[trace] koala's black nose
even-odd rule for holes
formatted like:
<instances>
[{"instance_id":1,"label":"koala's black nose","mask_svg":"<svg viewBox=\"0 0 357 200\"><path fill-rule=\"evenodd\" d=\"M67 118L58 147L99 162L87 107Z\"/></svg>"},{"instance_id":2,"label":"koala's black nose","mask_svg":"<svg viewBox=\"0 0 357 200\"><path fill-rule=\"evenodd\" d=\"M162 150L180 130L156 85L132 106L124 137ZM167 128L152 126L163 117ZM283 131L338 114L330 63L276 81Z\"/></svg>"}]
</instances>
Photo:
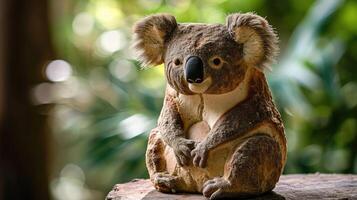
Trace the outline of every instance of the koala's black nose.
<instances>
[{"instance_id":1,"label":"koala's black nose","mask_svg":"<svg viewBox=\"0 0 357 200\"><path fill-rule=\"evenodd\" d=\"M192 83L201 83L203 80L204 73L203 64L202 60L198 57L196 56L192 56L187 59L185 67L185 77L187 82Z\"/></svg>"}]
</instances>

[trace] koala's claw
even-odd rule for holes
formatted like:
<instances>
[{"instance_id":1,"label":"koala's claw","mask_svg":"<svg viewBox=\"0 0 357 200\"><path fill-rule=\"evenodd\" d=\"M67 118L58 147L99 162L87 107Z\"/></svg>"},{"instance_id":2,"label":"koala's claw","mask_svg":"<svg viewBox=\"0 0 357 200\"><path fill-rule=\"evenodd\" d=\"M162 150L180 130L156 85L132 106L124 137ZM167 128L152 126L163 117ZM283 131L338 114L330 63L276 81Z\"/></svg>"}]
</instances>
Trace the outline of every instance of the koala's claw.
<instances>
[{"instance_id":1,"label":"koala's claw","mask_svg":"<svg viewBox=\"0 0 357 200\"><path fill-rule=\"evenodd\" d=\"M206 146L207 146L206 144L201 142L191 151L191 155L193 158L193 162L194 166L198 166L199 167L204 168L206 165L208 154L208 150Z\"/></svg>"},{"instance_id":2,"label":"koala's claw","mask_svg":"<svg viewBox=\"0 0 357 200\"><path fill-rule=\"evenodd\" d=\"M175 156L178 164L180 166L184 166L188 165L189 161L189 157L188 159L183 153L175 152Z\"/></svg>"},{"instance_id":3,"label":"koala's claw","mask_svg":"<svg viewBox=\"0 0 357 200\"><path fill-rule=\"evenodd\" d=\"M189 161L191 160L191 151L195 146L195 141L186 139L183 139L178 142L178 144L174 147L174 151L177 162L179 166L184 166L189 165Z\"/></svg>"},{"instance_id":4,"label":"koala's claw","mask_svg":"<svg viewBox=\"0 0 357 200\"><path fill-rule=\"evenodd\" d=\"M221 177L216 177L216 178L206 181L203 186L203 190L202 192L204 196L210 199L210 200L219 198L221 195L223 191L223 189L229 187L230 185L229 181L228 181Z\"/></svg>"}]
</instances>

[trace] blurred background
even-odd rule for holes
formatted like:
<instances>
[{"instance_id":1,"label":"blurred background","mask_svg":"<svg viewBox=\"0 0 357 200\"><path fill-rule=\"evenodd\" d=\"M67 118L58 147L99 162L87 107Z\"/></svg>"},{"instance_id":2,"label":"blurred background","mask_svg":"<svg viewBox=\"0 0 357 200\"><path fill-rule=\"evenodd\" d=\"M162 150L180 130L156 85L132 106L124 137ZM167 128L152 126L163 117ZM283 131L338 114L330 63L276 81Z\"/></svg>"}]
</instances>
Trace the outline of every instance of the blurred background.
<instances>
[{"instance_id":1,"label":"blurred background","mask_svg":"<svg viewBox=\"0 0 357 200\"><path fill-rule=\"evenodd\" d=\"M268 0L76 0L0 0L0 193L0 199L52 199L65 200L104 199L114 184L137 178L148 178L144 158L148 131L155 126L163 101L165 82L162 65L142 71L130 48L133 23L149 14L163 12L174 14L179 22L224 23L228 13L253 11L266 17L279 34L281 51L278 61L267 74L274 98L284 119L288 141L288 159L284 173L357 173L357 0Z\"/></svg>"}]
</instances>

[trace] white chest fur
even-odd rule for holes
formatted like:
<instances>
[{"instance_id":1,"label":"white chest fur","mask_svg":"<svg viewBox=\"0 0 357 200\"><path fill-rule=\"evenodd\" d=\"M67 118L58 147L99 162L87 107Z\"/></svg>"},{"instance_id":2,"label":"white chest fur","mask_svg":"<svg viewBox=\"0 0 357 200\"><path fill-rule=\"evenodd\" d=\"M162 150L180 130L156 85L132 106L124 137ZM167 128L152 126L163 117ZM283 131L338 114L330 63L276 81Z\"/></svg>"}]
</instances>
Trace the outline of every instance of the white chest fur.
<instances>
[{"instance_id":1,"label":"white chest fur","mask_svg":"<svg viewBox=\"0 0 357 200\"><path fill-rule=\"evenodd\" d=\"M226 93L218 95L203 94L202 97L203 97L203 101L204 107L203 105L202 119L207 122L210 128L212 128L216 122L221 116L240 102L244 100L246 98L248 91L246 87L245 81L244 81L236 87L233 91Z\"/></svg>"},{"instance_id":2,"label":"white chest fur","mask_svg":"<svg viewBox=\"0 0 357 200\"><path fill-rule=\"evenodd\" d=\"M249 71L246 77L234 90L227 93L215 95L213 94L206 94L188 95L178 94L176 97L177 106L186 130L194 124L198 122L205 121L211 129L219 118L225 113L240 102L244 100L248 93L248 83L250 78ZM170 88L168 89L172 91L174 89Z\"/></svg>"}]
</instances>

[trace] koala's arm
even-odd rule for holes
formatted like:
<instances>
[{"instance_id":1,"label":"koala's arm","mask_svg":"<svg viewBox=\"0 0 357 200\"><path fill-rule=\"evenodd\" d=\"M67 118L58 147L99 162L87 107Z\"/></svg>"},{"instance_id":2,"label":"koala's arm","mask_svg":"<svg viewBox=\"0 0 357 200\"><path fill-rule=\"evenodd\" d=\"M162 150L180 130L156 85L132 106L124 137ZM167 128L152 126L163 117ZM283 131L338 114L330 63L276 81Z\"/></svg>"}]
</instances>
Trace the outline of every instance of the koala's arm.
<instances>
[{"instance_id":1,"label":"koala's arm","mask_svg":"<svg viewBox=\"0 0 357 200\"><path fill-rule=\"evenodd\" d=\"M194 158L192 163L196 166L205 167L206 163L207 156L209 151L229 141L231 141L239 137L248 132L262 122L272 117L269 113L268 108L259 103L259 98L250 101L246 101L230 110L230 111L226 113L217 121L215 126L211 130L206 139L199 143L196 147L191 153Z\"/></svg>"},{"instance_id":2,"label":"koala's arm","mask_svg":"<svg viewBox=\"0 0 357 200\"><path fill-rule=\"evenodd\" d=\"M166 93L163 106L158 121L158 127L162 136L164 140L170 147L174 147L177 140L184 137L183 123L179 114L178 109L174 100L174 97Z\"/></svg>"},{"instance_id":3,"label":"koala's arm","mask_svg":"<svg viewBox=\"0 0 357 200\"><path fill-rule=\"evenodd\" d=\"M177 161L179 165L187 165L190 158L190 152L194 148L195 144L193 140L186 139L185 136L182 120L176 104L175 97L166 91L163 107L158 122L158 128L165 143L169 145L174 151Z\"/></svg>"},{"instance_id":4,"label":"koala's arm","mask_svg":"<svg viewBox=\"0 0 357 200\"><path fill-rule=\"evenodd\" d=\"M235 107L228 112L223 115L216 123L216 125L211 131L205 142L209 150L215 148L221 144L225 143L243 135L253 129L259 125L264 122L271 121L275 121L278 123L282 123L280 117L275 108L271 100L270 95L269 97L261 95L254 95L254 96L240 104Z\"/></svg>"},{"instance_id":5,"label":"koala's arm","mask_svg":"<svg viewBox=\"0 0 357 200\"><path fill-rule=\"evenodd\" d=\"M220 119L220 123L211 130L204 142L208 151L215 148L222 144L223 144L236 138L240 135L246 130L248 130L248 127L244 127L244 126L249 124L241 123L241 122L247 120L241 120L237 121L233 118L237 117L232 113L228 113L228 114ZM253 126L253 124L250 125Z\"/></svg>"}]
</instances>

